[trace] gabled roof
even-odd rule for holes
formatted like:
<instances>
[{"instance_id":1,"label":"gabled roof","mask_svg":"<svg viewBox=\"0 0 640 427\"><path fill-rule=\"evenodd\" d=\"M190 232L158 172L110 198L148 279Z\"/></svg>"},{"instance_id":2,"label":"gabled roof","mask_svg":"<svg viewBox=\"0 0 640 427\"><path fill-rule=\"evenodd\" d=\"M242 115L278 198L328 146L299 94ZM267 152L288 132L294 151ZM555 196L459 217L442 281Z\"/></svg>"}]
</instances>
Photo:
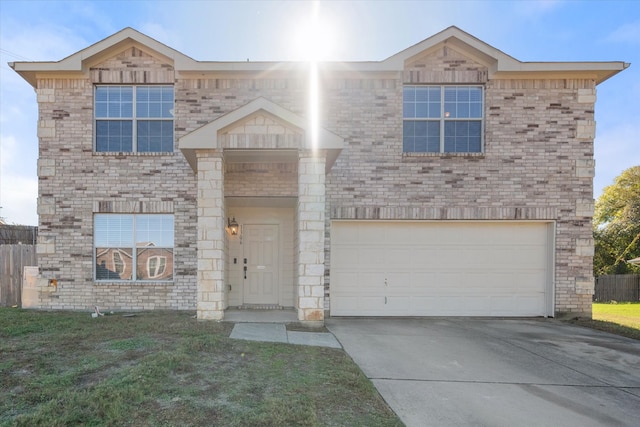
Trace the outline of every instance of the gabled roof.
<instances>
[{"instance_id":1,"label":"gabled roof","mask_svg":"<svg viewBox=\"0 0 640 427\"><path fill-rule=\"evenodd\" d=\"M584 78L595 78L597 85L626 68L631 64L620 62L522 62L454 26L450 26L444 30L382 61L382 64L393 69L402 69L406 61L416 56L437 48L443 45L448 45L475 58L480 62L488 66L490 78L500 76L521 78L536 74L545 73L573 75L584 75Z\"/></svg>"},{"instance_id":2,"label":"gabled roof","mask_svg":"<svg viewBox=\"0 0 640 427\"><path fill-rule=\"evenodd\" d=\"M19 62L9 63L10 66L31 84L35 86L37 73L73 74L79 72L85 72L90 66L118 53L130 46L143 46L153 54L172 64L176 68L192 68L196 61L174 49L167 46L146 35L131 28L126 28L59 61L53 62Z\"/></svg>"},{"instance_id":3,"label":"gabled roof","mask_svg":"<svg viewBox=\"0 0 640 427\"><path fill-rule=\"evenodd\" d=\"M222 149L218 141L218 136L220 131L231 126L256 113L265 112L290 125L295 128L299 129L301 133L305 135L304 140L307 146L299 148L327 150L327 171L331 168L339 153L344 147L344 139L333 133L321 127L318 131L318 147L311 147L309 124L309 120L302 117L264 98L260 97L237 109L232 111L193 131L179 138L178 145L193 170L197 170L196 150L203 149Z\"/></svg>"},{"instance_id":4,"label":"gabled roof","mask_svg":"<svg viewBox=\"0 0 640 427\"><path fill-rule=\"evenodd\" d=\"M521 62L452 25L440 32L382 61L358 62L328 62L321 64L324 71L365 72L395 72L404 70L405 62L414 57L447 45L466 54L487 65L490 77L519 78L592 78L600 83L628 67L626 62ZM36 73L55 74L81 73L100 60L118 53L128 46L135 45L144 47L173 64L174 69L181 72L217 73L262 72L278 70L285 71L304 71L307 67L305 62L221 62L197 61L131 28L126 28L58 62L14 62L8 64L34 87L36 83Z\"/></svg>"},{"instance_id":5,"label":"gabled roof","mask_svg":"<svg viewBox=\"0 0 640 427\"><path fill-rule=\"evenodd\" d=\"M500 63L504 66L508 64L513 66L519 63L516 59L495 48L454 26L451 26L446 29L384 60L383 63L387 64L395 68L402 68L405 62L416 56L439 47L444 44L449 45L459 50L470 54L476 57L479 61L489 65Z\"/></svg>"}]
</instances>

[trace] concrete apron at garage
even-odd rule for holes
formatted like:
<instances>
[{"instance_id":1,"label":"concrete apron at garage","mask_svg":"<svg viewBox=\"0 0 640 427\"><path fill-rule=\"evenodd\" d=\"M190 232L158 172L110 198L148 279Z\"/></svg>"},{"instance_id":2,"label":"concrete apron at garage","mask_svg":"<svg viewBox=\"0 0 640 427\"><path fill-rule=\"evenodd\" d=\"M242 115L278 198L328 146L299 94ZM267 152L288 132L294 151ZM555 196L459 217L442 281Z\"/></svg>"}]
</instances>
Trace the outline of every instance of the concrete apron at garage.
<instances>
[{"instance_id":1,"label":"concrete apron at garage","mask_svg":"<svg viewBox=\"0 0 640 427\"><path fill-rule=\"evenodd\" d=\"M600 426L604 425L637 426L640 419L640 342L547 319L521 320L455 318L405 319L343 319L333 318L326 321L326 325L373 383L387 402L407 426L458 426L462 425L503 426L523 425L532 426Z\"/></svg>"}]
</instances>

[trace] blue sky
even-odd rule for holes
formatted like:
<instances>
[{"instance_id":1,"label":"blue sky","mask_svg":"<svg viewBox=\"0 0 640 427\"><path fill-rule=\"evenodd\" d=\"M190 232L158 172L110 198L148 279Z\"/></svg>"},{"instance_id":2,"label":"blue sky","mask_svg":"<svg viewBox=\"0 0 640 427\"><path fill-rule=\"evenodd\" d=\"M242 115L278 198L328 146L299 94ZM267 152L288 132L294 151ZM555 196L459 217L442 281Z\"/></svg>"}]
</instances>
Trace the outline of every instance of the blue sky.
<instances>
[{"instance_id":1,"label":"blue sky","mask_svg":"<svg viewBox=\"0 0 640 427\"><path fill-rule=\"evenodd\" d=\"M307 1L121 1L59 1L0 0L0 207L0 215L10 223L36 225L37 171L37 107L34 89L9 68L7 61L58 61L126 27L132 27L198 60L306 60L300 41L304 28L309 28L314 4ZM597 131L595 146L596 170L594 198L626 168L640 164L640 2L636 1L347 1L319 2L318 20L326 38L333 42L324 55L326 60L382 60L452 25L456 26L521 61L621 61L633 63L631 67L598 86L596 110Z\"/></svg>"}]
</instances>

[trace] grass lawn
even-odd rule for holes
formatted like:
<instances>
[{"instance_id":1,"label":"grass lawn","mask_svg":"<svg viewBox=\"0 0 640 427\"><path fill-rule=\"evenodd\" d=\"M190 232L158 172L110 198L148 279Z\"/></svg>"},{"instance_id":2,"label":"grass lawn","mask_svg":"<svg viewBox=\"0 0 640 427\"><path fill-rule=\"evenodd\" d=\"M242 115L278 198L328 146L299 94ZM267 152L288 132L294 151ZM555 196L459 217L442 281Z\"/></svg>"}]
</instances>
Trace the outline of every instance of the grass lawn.
<instances>
[{"instance_id":1,"label":"grass lawn","mask_svg":"<svg viewBox=\"0 0 640 427\"><path fill-rule=\"evenodd\" d=\"M205 425L236 426L399 426L403 425L381 398L371 383L343 351L336 349L234 340L227 338L234 324L196 321L191 313L169 312L145 312L133 317L114 315L94 319L87 313L25 311L0 307L0 426L134 425L139 426Z\"/></svg>"},{"instance_id":2,"label":"grass lawn","mask_svg":"<svg viewBox=\"0 0 640 427\"><path fill-rule=\"evenodd\" d=\"M592 316L593 320L585 319L579 319L574 322L581 325L621 335L640 340L640 303L636 302L620 302L615 304L609 303L593 303Z\"/></svg>"},{"instance_id":3,"label":"grass lawn","mask_svg":"<svg viewBox=\"0 0 640 427\"><path fill-rule=\"evenodd\" d=\"M606 321L640 330L640 303L623 302L619 303L593 303L593 320L599 320Z\"/></svg>"}]
</instances>

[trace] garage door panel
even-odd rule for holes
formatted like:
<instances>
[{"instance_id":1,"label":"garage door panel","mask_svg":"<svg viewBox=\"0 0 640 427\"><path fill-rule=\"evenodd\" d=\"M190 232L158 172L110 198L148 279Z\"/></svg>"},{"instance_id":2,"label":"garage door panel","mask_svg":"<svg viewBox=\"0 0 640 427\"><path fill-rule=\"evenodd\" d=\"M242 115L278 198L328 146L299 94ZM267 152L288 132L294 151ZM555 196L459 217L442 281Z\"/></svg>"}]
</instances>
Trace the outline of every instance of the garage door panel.
<instances>
[{"instance_id":1,"label":"garage door panel","mask_svg":"<svg viewBox=\"0 0 640 427\"><path fill-rule=\"evenodd\" d=\"M412 283L414 283L413 276L410 272L404 272L400 273L393 273L386 275L385 279L386 293L387 296L409 295L409 296L416 292L416 290Z\"/></svg>"},{"instance_id":2,"label":"garage door panel","mask_svg":"<svg viewBox=\"0 0 640 427\"><path fill-rule=\"evenodd\" d=\"M393 316L531 316L549 315L548 296L552 291L548 223L479 222L349 222L334 221L332 225L330 294L332 315Z\"/></svg>"},{"instance_id":3,"label":"garage door panel","mask_svg":"<svg viewBox=\"0 0 640 427\"><path fill-rule=\"evenodd\" d=\"M520 266L524 264L537 265L543 265L546 258L546 251L544 246L522 245L517 245L519 246L507 247L501 252L504 257L502 264L508 266L513 264Z\"/></svg>"},{"instance_id":4,"label":"garage door panel","mask_svg":"<svg viewBox=\"0 0 640 427\"><path fill-rule=\"evenodd\" d=\"M342 294L344 295L348 294L357 293L360 286L361 288L363 282L359 278L360 274L356 272L336 272L332 274L333 281L334 280L342 285L334 290L338 295Z\"/></svg>"},{"instance_id":5,"label":"garage door panel","mask_svg":"<svg viewBox=\"0 0 640 427\"><path fill-rule=\"evenodd\" d=\"M539 316L540 311L544 309L543 305L541 302L541 295L537 294L531 295L520 295L516 297L492 297L492 310L495 316L513 316L514 307L516 307L520 316Z\"/></svg>"},{"instance_id":6,"label":"garage door panel","mask_svg":"<svg viewBox=\"0 0 640 427\"><path fill-rule=\"evenodd\" d=\"M385 265L395 266L395 268L399 268L410 267L412 263L412 254L410 249L406 248L391 247L384 250L385 260Z\"/></svg>"},{"instance_id":7,"label":"garage door panel","mask_svg":"<svg viewBox=\"0 0 640 427\"><path fill-rule=\"evenodd\" d=\"M545 281L546 275L544 271L524 271L522 272L514 273L514 288L518 291L523 293L532 292L541 292L543 291L540 286L540 283Z\"/></svg>"},{"instance_id":8,"label":"garage door panel","mask_svg":"<svg viewBox=\"0 0 640 427\"><path fill-rule=\"evenodd\" d=\"M450 270L463 264L468 258L458 247L440 246L434 257L428 260L424 260L430 265L441 270Z\"/></svg>"},{"instance_id":9,"label":"garage door panel","mask_svg":"<svg viewBox=\"0 0 640 427\"><path fill-rule=\"evenodd\" d=\"M526 296L518 298L517 305L520 311L526 315L535 316L539 314L544 309L541 297L541 294L533 294L535 295Z\"/></svg>"},{"instance_id":10,"label":"garage door panel","mask_svg":"<svg viewBox=\"0 0 640 427\"><path fill-rule=\"evenodd\" d=\"M357 236L359 244L381 244L385 242L388 232L389 234L388 227L379 227L374 224L361 223L355 226L358 228L358 232Z\"/></svg>"},{"instance_id":11,"label":"garage door panel","mask_svg":"<svg viewBox=\"0 0 640 427\"><path fill-rule=\"evenodd\" d=\"M413 242L415 238L414 234L416 229L413 226L412 228L410 223L400 224L396 223L391 225L387 227L386 226L387 234L393 234L392 239L399 241L403 241L409 243Z\"/></svg>"},{"instance_id":12,"label":"garage door panel","mask_svg":"<svg viewBox=\"0 0 640 427\"><path fill-rule=\"evenodd\" d=\"M501 290L505 292L510 291L517 292L520 288L522 283L526 283L519 278L520 274L516 272L502 272L498 273L494 273L492 276L492 288Z\"/></svg>"},{"instance_id":13,"label":"garage door panel","mask_svg":"<svg viewBox=\"0 0 640 427\"><path fill-rule=\"evenodd\" d=\"M490 235L490 239L495 243L510 245L528 244L541 245L546 245L546 237L544 233L540 233L540 229L544 227L544 224L538 223L531 223L527 224L523 223L512 223L506 226L502 223L493 223L489 222L484 224L480 223L469 223L465 225L465 229L470 238L470 243L475 244L482 244L486 243L487 235Z\"/></svg>"},{"instance_id":14,"label":"garage door panel","mask_svg":"<svg viewBox=\"0 0 640 427\"><path fill-rule=\"evenodd\" d=\"M463 281L461 279L461 274L456 272L450 271L446 272L438 271L435 277L435 281L434 285L435 285L439 288L447 289L448 288L456 288L460 286Z\"/></svg>"},{"instance_id":15,"label":"garage door panel","mask_svg":"<svg viewBox=\"0 0 640 427\"><path fill-rule=\"evenodd\" d=\"M440 310L442 302L439 297L433 296L416 296L410 300L410 304L409 305L411 312L415 313L414 316L439 316L443 314L437 314Z\"/></svg>"},{"instance_id":16,"label":"garage door panel","mask_svg":"<svg viewBox=\"0 0 640 427\"><path fill-rule=\"evenodd\" d=\"M361 283L361 291L366 295L372 294L377 295L377 293L372 293L368 291L373 288L376 291L384 292L385 286L384 274L376 272L364 272L359 275L359 279Z\"/></svg>"},{"instance_id":17,"label":"garage door panel","mask_svg":"<svg viewBox=\"0 0 640 427\"><path fill-rule=\"evenodd\" d=\"M540 232L545 226L545 224L535 223L523 224L516 225L510 230L504 229L502 233L509 233L515 244L525 244L546 247L548 242L547 236L545 232Z\"/></svg>"},{"instance_id":18,"label":"garage door panel","mask_svg":"<svg viewBox=\"0 0 640 427\"><path fill-rule=\"evenodd\" d=\"M366 297L372 295L376 295L384 293L385 283L383 275L377 273L365 272L338 272L336 275L336 280L342 285L335 289L336 295L345 295Z\"/></svg>"},{"instance_id":19,"label":"garage door panel","mask_svg":"<svg viewBox=\"0 0 640 427\"><path fill-rule=\"evenodd\" d=\"M342 227L341 225L339 232L334 232L336 227L332 227L332 243L341 246L345 245L354 244L359 245L360 242L358 237L360 228L353 223L351 227Z\"/></svg>"},{"instance_id":20,"label":"garage door panel","mask_svg":"<svg viewBox=\"0 0 640 427\"><path fill-rule=\"evenodd\" d=\"M331 251L331 263L334 268L338 269L342 267L347 267L359 264L359 260L358 247L350 245L342 245L340 246L336 246L336 249Z\"/></svg>"},{"instance_id":21,"label":"garage door panel","mask_svg":"<svg viewBox=\"0 0 640 427\"><path fill-rule=\"evenodd\" d=\"M410 255L411 265L416 268L420 268L422 266L427 267L431 261L436 259L439 255L437 248L426 248L422 247L415 245L417 246L412 246L412 250L410 251Z\"/></svg>"},{"instance_id":22,"label":"garage door panel","mask_svg":"<svg viewBox=\"0 0 640 427\"><path fill-rule=\"evenodd\" d=\"M487 269L496 270L496 266L501 266L505 263L501 261L505 255L500 249L489 251L480 250L479 248L466 248L460 251L460 262L464 264L463 269L465 270L476 270Z\"/></svg>"},{"instance_id":23,"label":"garage door panel","mask_svg":"<svg viewBox=\"0 0 640 427\"><path fill-rule=\"evenodd\" d=\"M373 267L380 266L384 263L385 259L385 255L384 251L381 251L379 247L369 247L365 248L361 248L357 250L358 256L358 260L359 264L364 265L368 265Z\"/></svg>"},{"instance_id":24,"label":"garage door panel","mask_svg":"<svg viewBox=\"0 0 640 427\"><path fill-rule=\"evenodd\" d=\"M411 296L389 296L386 301L385 310L388 310L392 312L397 312L401 313L407 310L405 308L411 304Z\"/></svg>"}]
</instances>

